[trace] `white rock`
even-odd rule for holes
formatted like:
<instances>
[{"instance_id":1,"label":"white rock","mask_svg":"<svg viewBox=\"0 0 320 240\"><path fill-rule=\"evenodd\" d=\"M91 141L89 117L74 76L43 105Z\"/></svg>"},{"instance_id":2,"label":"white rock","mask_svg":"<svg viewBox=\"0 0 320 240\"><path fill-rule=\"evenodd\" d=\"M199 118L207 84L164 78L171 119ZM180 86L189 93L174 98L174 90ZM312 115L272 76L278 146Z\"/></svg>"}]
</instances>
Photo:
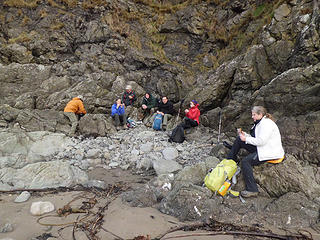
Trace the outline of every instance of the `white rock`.
<instances>
[{"instance_id":1,"label":"white rock","mask_svg":"<svg viewBox=\"0 0 320 240\"><path fill-rule=\"evenodd\" d=\"M309 21L311 17L310 14L305 14L307 15L302 15L300 18L300 22L305 24Z\"/></svg>"},{"instance_id":2,"label":"white rock","mask_svg":"<svg viewBox=\"0 0 320 240\"><path fill-rule=\"evenodd\" d=\"M11 232L14 230L13 225L11 223L7 223L2 226L0 226L0 233L4 233Z\"/></svg>"},{"instance_id":3,"label":"white rock","mask_svg":"<svg viewBox=\"0 0 320 240\"><path fill-rule=\"evenodd\" d=\"M119 163L117 162L111 162L109 165L109 167L115 167L119 166Z\"/></svg>"},{"instance_id":4,"label":"white rock","mask_svg":"<svg viewBox=\"0 0 320 240\"><path fill-rule=\"evenodd\" d=\"M140 152L138 152L140 151L134 148L131 152L132 155L138 156Z\"/></svg>"},{"instance_id":5,"label":"white rock","mask_svg":"<svg viewBox=\"0 0 320 240\"><path fill-rule=\"evenodd\" d=\"M179 155L178 151L174 148L173 147L169 147L167 148L166 148L162 151L163 155L166 160L173 160L179 156Z\"/></svg>"},{"instance_id":6,"label":"white rock","mask_svg":"<svg viewBox=\"0 0 320 240\"><path fill-rule=\"evenodd\" d=\"M158 175L172 173L178 171L182 169L182 166L176 162L172 160L156 159L158 160L153 160L153 167L157 174Z\"/></svg>"},{"instance_id":7,"label":"white rock","mask_svg":"<svg viewBox=\"0 0 320 240\"><path fill-rule=\"evenodd\" d=\"M140 147L140 151L146 153L150 152L152 149L153 148L153 144L151 142L147 142L147 143L141 145Z\"/></svg>"},{"instance_id":8,"label":"white rock","mask_svg":"<svg viewBox=\"0 0 320 240\"><path fill-rule=\"evenodd\" d=\"M100 153L101 153L100 149L89 149L87 153L87 157L90 158L95 158L99 157Z\"/></svg>"},{"instance_id":9,"label":"white rock","mask_svg":"<svg viewBox=\"0 0 320 240\"><path fill-rule=\"evenodd\" d=\"M37 202L33 202L30 209L30 213L33 215L38 216L43 214L48 213L54 210L55 208L53 204L50 202L48 201L44 202L41 201Z\"/></svg>"},{"instance_id":10,"label":"white rock","mask_svg":"<svg viewBox=\"0 0 320 240\"><path fill-rule=\"evenodd\" d=\"M17 197L14 201L14 202L19 203L27 201L30 197L31 195L28 191L24 191L18 196Z\"/></svg>"}]
</instances>

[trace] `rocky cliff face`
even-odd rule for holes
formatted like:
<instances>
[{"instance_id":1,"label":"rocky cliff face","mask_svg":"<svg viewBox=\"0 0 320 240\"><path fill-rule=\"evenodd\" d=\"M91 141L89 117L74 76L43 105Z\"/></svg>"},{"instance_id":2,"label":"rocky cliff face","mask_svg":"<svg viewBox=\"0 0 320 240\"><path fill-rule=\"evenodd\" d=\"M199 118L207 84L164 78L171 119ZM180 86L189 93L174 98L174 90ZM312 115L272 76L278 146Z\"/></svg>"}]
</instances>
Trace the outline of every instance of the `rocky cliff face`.
<instances>
[{"instance_id":1,"label":"rocky cliff face","mask_svg":"<svg viewBox=\"0 0 320 240\"><path fill-rule=\"evenodd\" d=\"M94 167L111 168L154 169L157 175L153 182L124 196L125 200L139 206L155 206L163 212L177 216L184 220L202 219L213 216L218 220L236 223L270 225L274 227L297 229L311 226L319 231L320 137L320 70L319 5L317 0L239 0L174 0L170 1L134 0L3 0L0 5L0 189L41 188L78 185L105 187L105 182L89 179L87 171ZM261 191L260 197L239 205L239 199L223 199L201 186L207 171L226 155L226 149L220 145L207 147L207 143L218 137L219 111L222 117L222 128L221 139L233 139L237 126L248 131L251 120L250 108L256 104L264 105L277 120L282 136L287 158L282 164L255 167L255 175ZM140 100L145 91L150 91L158 96L167 95L174 103L177 109L181 99L186 99L185 104L195 98L200 104L202 126L198 127L183 144L169 144L165 133L156 133L142 125L133 130L116 132L108 116L112 103L124 92L124 86L128 83L132 85ZM80 134L86 136L104 136L95 138L70 138L64 135L70 130L69 122L62 112L67 102L73 97L80 94L85 97L85 107L88 112L79 122ZM241 178L236 190L242 190L245 184Z\"/></svg>"},{"instance_id":2,"label":"rocky cliff face","mask_svg":"<svg viewBox=\"0 0 320 240\"><path fill-rule=\"evenodd\" d=\"M64 117L58 113L73 96L80 94L86 97L85 105L89 113L94 114L108 112L115 98L121 94L125 84L131 83L140 98L147 89L158 95L166 95L176 103L182 98L199 100L202 114L201 121L204 125L218 129L218 111L222 112L222 131L232 137L236 127L246 128L250 122L250 108L255 104L262 104L277 118L286 152L293 154L300 160L319 167L320 151L318 140L320 136L320 116L319 7L317 0L291 1L278 0L258 1L217 0L205 1L190 0L164 1L160 4L150 0L117 1L77 0L5 0L0 7L0 122L2 127L9 127L17 122L29 130L47 130L64 132Z\"/></svg>"}]
</instances>

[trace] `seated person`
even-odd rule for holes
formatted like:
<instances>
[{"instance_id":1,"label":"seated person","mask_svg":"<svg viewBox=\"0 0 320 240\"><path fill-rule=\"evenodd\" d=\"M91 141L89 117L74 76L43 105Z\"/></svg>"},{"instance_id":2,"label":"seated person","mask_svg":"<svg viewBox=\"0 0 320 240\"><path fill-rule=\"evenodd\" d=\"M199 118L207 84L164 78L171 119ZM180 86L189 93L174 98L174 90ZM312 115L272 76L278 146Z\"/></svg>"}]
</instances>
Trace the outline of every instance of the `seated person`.
<instances>
[{"instance_id":1,"label":"seated person","mask_svg":"<svg viewBox=\"0 0 320 240\"><path fill-rule=\"evenodd\" d=\"M132 87L131 85L127 85L125 89L125 91L122 96L122 104L123 102L126 108L126 113L129 117L130 116L133 110L133 106L137 98L135 93L132 89Z\"/></svg>"},{"instance_id":2,"label":"seated person","mask_svg":"<svg viewBox=\"0 0 320 240\"><path fill-rule=\"evenodd\" d=\"M182 123L180 123L181 126L185 129L186 129L198 126L199 124L200 111L198 108L199 105L196 100L192 100L190 103L190 108L185 110L185 116Z\"/></svg>"},{"instance_id":3,"label":"seated person","mask_svg":"<svg viewBox=\"0 0 320 240\"><path fill-rule=\"evenodd\" d=\"M250 154L241 160L241 171L243 175L245 181L246 189L240 193L244 197L253 197L258 195L258 188L255 179L254 179L252 166L259 165L268 161L269 160L279 159L284 157L284 151L282 146L281 137L278 127L274 121L272 115L268 113L264 107L260 106L254 106L252 109L252 117L254 124L250 131L250 134L245 133L240 129L237 130L239 135L234 142L230 151L227 158L237 161L237 155L240 149L242 148L246 149Z\"/></svg>"},{"instance_id":4,"label":"seated person","mask_svg":"<svg viewBox=\"0 0 320 240\"><path fill-rule=\"evenodd\" d=\"M173 103L165 96L163 96L158 106L158 109L156 113L154 113L150 121L151 121L151 126L153 122L156 115L157 114L161 114L163 117L162 128L165 132L168 121L169 120L172 118L174 111L173 107Z\"/></svg>"},{"instance_id":5,"label":"seated person","mask_svg":"<svg viewBox=\"0 0 320 240\"><path fill-rule=\"evenodd\" d=\"M158 105L158 103L157 99L152 96L151 93L147 92L143 98L142 103L139 114L140 115L139 120L142 121L145 119L146 119L145 122L148 122L148 118L146 118L150 115L154 115L153 114L155 111L155 107L159 106Z\"/></svg>"},{"instance_id":6,"label":"seated person","mask_svg":"<svg viewBox=\"0 0 320 240\"><path fill-rule=\"evenodd\" d=\"M114 121L114 125L115 125L117 130L121 129L120 128L120 126L123 126L123 129L126 129L127 127L126 122L125 105L122 103L120 98L119 97L113 105L112 104L111 115Z\"/></svg>"}]
</instances>

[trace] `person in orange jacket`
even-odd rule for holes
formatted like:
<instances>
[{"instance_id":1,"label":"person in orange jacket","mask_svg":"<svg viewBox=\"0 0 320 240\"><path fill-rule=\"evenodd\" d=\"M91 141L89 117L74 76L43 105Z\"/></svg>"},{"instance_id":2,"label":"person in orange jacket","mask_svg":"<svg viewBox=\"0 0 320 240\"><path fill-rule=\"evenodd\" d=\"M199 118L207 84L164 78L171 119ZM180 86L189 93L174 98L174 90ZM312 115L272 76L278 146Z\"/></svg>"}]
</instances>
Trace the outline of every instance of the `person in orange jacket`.
<instances>
[{"instance_id":1,"label":"person in orange jacket","mask_svg":"<svg viewBox=\"0 0 320 240\"><path fill-rule=\"evenodd\" d=\"M190 103L190 108L185 110L185 117L183 121L180 125L185 129L186 129L198 126L199 124L200 111L198 108L199 105L196 100L192 100Z\"/></svg>"},{"instance_id":2,"label":"person in orange jacket","mask_svg":"<svg viewBox=\"0 0 320 240\"><path fill-rule=\"evenodd\" d=\"M69 135L70 136L75 136L76 128L78 124L78 117L80 117L87 113L84 107L83 103L83 99L84 99L82 95L80 95L70 100L72 101L69 101L64 109L64 115L68 117L72 125L71 128Z\"/></svg>"}]
</instances>

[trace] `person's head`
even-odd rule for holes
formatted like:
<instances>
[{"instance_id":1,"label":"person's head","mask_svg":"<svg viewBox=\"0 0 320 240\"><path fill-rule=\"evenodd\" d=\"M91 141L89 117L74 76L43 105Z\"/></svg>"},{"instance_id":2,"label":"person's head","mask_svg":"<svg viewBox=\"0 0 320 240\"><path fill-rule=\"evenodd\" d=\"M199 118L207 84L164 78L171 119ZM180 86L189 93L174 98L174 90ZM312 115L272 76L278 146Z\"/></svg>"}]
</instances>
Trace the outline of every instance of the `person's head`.
<instances>
[{"instance_id":1,"label":"person's head","mask_svg":"<svg viewBox=\"0 0 320 240\"><path fill-rule=\"evenodd\" d=\"M119 98L115 101L117 102L115 103L120 105L122 102L121 103L121 98Z\"/></svg>"},{"instance_id":2,"label":"person's head","mask_svg":"<svg viewBox=\"0 0 320 240\"><path fill-rule=\"evenodd\" d=\"M260 120L265 116L267 115L267 112L265 108L261 106L254 106L252 109L252 120L253 118L254 122Z\"/></svg>"},{"instance_id":3,"label":"person's head","mask_svg":"<svg viewBox=\"0 0 320 240\"><path fill-rule=\"evenodd\" d=\"M162 97L162 101L165 105L168 101L168 98L165 96Z\"/></svg>"},{"instance_id":4,"label":"person's head","mask_svg":"<svg viewBox=\"0 0 320 240\"><path fill-rule=\"evenodd\" d=\"M195 100L193 100L190 102L190 106L193 107L197 105L199 103Z\"/></svg>"},{"instance_id":5,"label":"person's head","mask_svg":"<svg viewBox=\"0 0 320 240\"><path fill-rule=\"evenodd\" d=\"M125 89L126 89L127 92L130 92L132 90L132 86L131 85L127 85Z\"/></svg>"},{"instance_id":6,"label":"person's head","mask_svg":"<svg viewBox=\"0 0 320 240\"><path fill-rule=\"evenodd\" d=\"M84 101L84 97L82 95L78 95L77 98L78 98L82 101Z\"/></svg>"},{"instance_id":7,"label":"person's head","mask_svg":"<svg viewBox=\"0 0 320 240\"><path fill-rule=\"evenodd\" d=\"M148 100L150 98L150 94L147 92L146 91L145 96Z\"/></svg>"}]
</instances>

